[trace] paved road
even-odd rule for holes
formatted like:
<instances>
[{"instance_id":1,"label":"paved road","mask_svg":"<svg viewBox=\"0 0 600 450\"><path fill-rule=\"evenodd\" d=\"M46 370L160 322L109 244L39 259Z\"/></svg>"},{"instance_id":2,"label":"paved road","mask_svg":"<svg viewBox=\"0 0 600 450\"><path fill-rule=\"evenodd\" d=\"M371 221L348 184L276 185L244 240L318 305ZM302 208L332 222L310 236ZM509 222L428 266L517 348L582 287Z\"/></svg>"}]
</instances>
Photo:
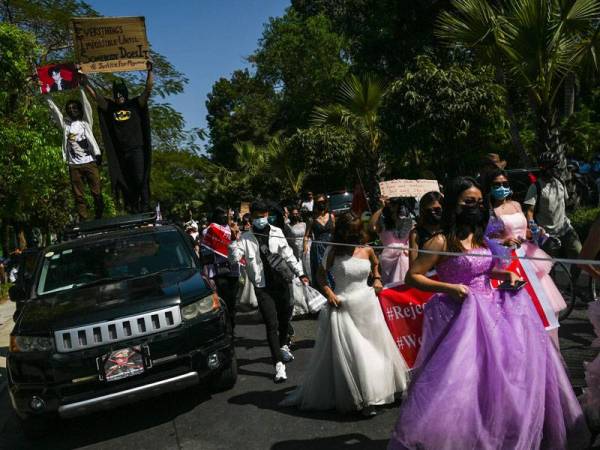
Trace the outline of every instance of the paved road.
<instances>
[{"instance_id":1,"label":"paved road","mask_svg":"<svg viewBox=\"0 0 600 450\"><path fill-rule=\"evenodd\" d=\"M397 405L387 407L374 419L364 419L359 416L341 416L333 412L321 413L301 413L292 408L282 408L277 406L287 391L298 383L307 366L316 330L316 323L313 319L294 322L298 337L295 361L288 365L288 384L276 385L271 381L272 371L264 338L264 329L250 314L242 316L243 323L239 325L237 345L240 373L237 385L228 392L211 395L196 388L149 400L113 411L66 421L52 434L43 440L29 441L21 432L16 418L10 409L6 394L0 395L0 449L64 449L79 448L102 449L112 448L127 449L269 449L273 450L318 449L385 449L388 437L396 419ZM579 308L562 328L561 343L576 389L583 385L582 359L591 360L598 350L589 350L593 330L585 318L584 308Z\"/></svg>"}]
</instances>

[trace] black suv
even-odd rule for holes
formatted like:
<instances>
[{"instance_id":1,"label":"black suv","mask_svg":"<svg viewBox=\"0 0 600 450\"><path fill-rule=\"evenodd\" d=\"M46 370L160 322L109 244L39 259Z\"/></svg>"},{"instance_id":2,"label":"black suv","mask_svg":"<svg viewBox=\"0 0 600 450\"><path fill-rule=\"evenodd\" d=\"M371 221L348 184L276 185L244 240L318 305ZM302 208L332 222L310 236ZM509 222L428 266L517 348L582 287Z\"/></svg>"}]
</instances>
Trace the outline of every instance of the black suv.
<instances>
[{"instance_id":1,"label":"black suv","mask_svg":"<svg viewBox=\"0 0 600 450\"><path fill-rule=\"evenodd\" d=\"M11 337L7 363L10 395L14 409L27 424L57 413L61 417L70 417L206 382L216 390L230 389L236 382L237 372L230 321L225 305L202 277L200 265L188 238L180 228L169 224L155 224L153 216L139 215L85 223L77 230L78 238L45 248L39 254L29 283L15 285L10 291L11 299L20 303Z\"/></svg>"}]
</instances>

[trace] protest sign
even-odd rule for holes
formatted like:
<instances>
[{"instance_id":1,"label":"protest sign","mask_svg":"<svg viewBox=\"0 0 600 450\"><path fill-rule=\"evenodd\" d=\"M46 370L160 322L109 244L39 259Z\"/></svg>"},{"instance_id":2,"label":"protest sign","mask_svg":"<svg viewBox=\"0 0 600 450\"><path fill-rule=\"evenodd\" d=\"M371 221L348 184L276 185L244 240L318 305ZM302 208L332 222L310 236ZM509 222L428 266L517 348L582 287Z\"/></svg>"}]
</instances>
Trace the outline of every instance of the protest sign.
<instances>
[{"instance_id":1,"label":"protest sign","mask_svg":"<svg viewBox=\"0 0 600 450\"><path fill-rule=\"evenodd\" d=\"M139 70L146 70L146 62L149 57L149 44L146 36L145 17L78 17L72 19L73 39L75 46L75 52L82 71L86 73L99 72L115 72Z\"/></svg>"},{"instance_id":2,"label":"protest sign","mask_svg":"<svg viewBox=\"0 0 600 450\"><path fill-rule=\"evenodd\" d=\"M400 179L385 181L379 183L381 194L389 198L402 197L415 197L418 201L426 192L435 191L439 192L439 185L437 180L432 180L420 179L416 180Z\"/></svg>"},{"instance_id":3,"label":"protest sign","mask_svg":"<svg viewBox=\"0 0 600 450\"><path fill-rule=\"evenodd\" d=\"M63 64L53 64L40 67L36 69L38 77L41 84L40 89L42 94L46 94L52 92L63 91L73 89L79 85L76 66L71 63L65 63Z\"/></svg>"},{"instance_id":4,"label":"protest sign","mask_svg":"<svg viewBox=\"0 0 600 450\"><path fill-rule=\"evenodd\" d=\"M228 247L231 242L230 232L228 227L223 227L214 223L207 228L202 240L202 246L224 257L228 257Z\"/></svg>"},{"instance_id":5,"label":"protest sign","mask_svg":"<svg viewBox=\"0 0 600 450\"><path fill-rule=\"evenodd\" d=\"M250 213L250 203L248 202L241 202L240 207L240 216L242 216L245 214Z\"/></svg>"},{"instance_id":6,"label":"protest sign","mask_svg":"<svg viewBox=\"0 0 600 450\"><path fill-rule=\"evenodd\" d=\"M424 307L433 294L429 292L425 292L405 285L400 285L395 287L384 289L378 295L385 320L394 340L409 368L412 368L416 360L422 341L423 315Z\"/></svg>"}]
</instances>

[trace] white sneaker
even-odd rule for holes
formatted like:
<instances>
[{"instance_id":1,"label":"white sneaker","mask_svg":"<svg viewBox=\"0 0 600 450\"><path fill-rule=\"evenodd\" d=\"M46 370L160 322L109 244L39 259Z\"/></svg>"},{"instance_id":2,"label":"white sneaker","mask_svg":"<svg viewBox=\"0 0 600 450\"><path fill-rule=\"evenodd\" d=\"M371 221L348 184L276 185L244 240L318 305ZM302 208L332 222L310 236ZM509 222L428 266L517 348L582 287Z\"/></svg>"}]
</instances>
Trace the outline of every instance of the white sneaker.
<instances>
[{"instance_id":1,"label":"white sneaker","mask_svg":"<svg viewBox=\"0 0 600 450\"><path fill-rule=\"evenodd\" d=\"M277 362L275 368L276 373L275 373L274 377L274 381L275 383L279 383L283 382L287 380L286 370L285 365L281 362Z\"/></svg>"},{"instance_id":2,"label":"white sneaker","mask_svg":"<svg viewBox=\"0 0 600 450\"><path fill-rule=\"evenodd\" d=\"M288 345L284 345L281 349L282 357L284 363L287 363L294 360L294 357L290 350L289 346Z\"/></svg>"}]
</instances>

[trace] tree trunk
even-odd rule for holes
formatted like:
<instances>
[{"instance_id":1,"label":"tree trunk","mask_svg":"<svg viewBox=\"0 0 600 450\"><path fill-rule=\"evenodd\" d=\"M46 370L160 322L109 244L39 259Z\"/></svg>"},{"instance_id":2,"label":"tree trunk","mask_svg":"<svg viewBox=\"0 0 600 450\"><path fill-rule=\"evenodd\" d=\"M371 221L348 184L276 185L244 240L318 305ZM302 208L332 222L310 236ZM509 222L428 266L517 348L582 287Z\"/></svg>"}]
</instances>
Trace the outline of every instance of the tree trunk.
<instances>
[{"instance_id":1,"label":"tree trunk","mask_svg":"<svg viewBox=\"0 0 600 450\"><path fill-rule=\"evenodd\" d=\"M576 85L576 76L574 73L570 73L565 79L564 84L564 92L563 113L563 117L566 118L570 117L573 114L575 105Z\"/></svg>"}]
</instances>

